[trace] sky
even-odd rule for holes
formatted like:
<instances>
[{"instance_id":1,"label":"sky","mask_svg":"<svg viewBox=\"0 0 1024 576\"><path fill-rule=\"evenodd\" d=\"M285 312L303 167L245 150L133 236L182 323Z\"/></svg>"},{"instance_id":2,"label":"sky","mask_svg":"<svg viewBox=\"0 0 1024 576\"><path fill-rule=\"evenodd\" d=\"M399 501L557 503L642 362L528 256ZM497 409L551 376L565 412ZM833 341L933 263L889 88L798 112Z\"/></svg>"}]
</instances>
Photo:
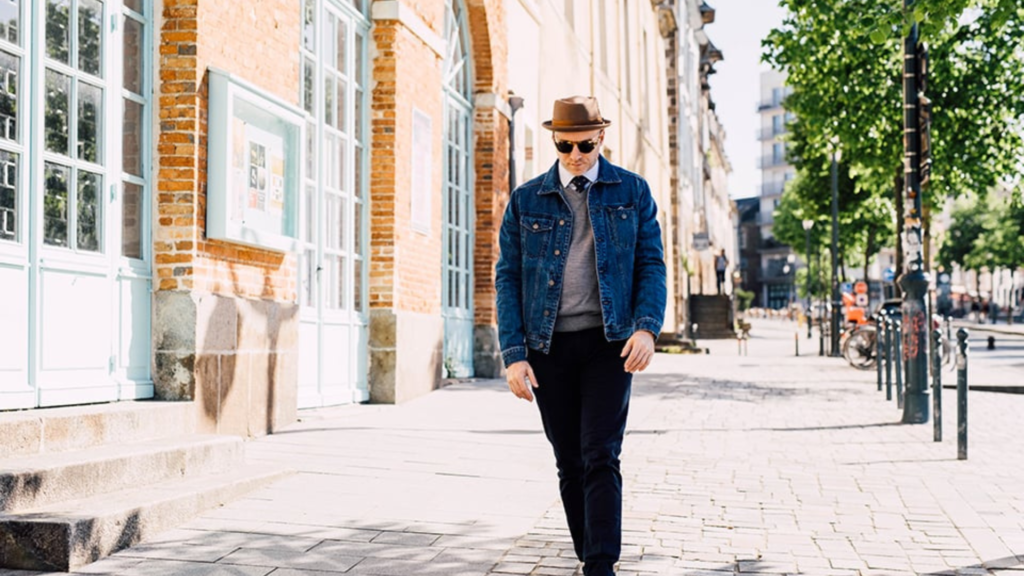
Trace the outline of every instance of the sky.
<instances>
[{"instance_id":1,"label":"sky","mask_svg":"<svg viewBox=\"0 0 1024 576\"><path fill-rule=\"evenodd\" d=\"M768 69L767 65L760 62L761 52L761 40L775 27L781 24L786 12L772 0L706 0L716 11L716 21L705 26L705 31L713 43L722 51L724 59L715 66L717 73L710 77L711 96L716 105L716 111L726 131L726 152L733 169L729 179L729 191L733 198L756 196L759 192L760 174L756 164L760 151L760 144L755 137L761 121L756 110L759 98L759 71Z\"/></svg>"}]
</instances>

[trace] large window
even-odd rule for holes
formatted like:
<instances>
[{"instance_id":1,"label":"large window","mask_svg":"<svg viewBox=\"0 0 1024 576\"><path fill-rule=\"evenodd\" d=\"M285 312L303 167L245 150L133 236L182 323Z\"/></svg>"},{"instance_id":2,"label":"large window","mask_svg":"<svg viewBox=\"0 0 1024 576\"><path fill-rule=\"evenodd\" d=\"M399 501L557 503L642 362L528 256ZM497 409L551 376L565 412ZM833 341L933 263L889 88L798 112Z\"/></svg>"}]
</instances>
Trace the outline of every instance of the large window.
<instances>
[{"instance_id":1,"label":"large window","mask_svg":"<svg viewBox=\"0 0 1024 576\"><path fill-rule=\"evenodd\" d=\"M146 193L149 148L147 126L149 84L147 67L148 0L0 0L0 241L25 242L27 190L42 196L39 236L44 246L87 254L106 253L109 228L104 190L120 180L124 190L122 256L143 258L144 219L142 206ZM118 14L116 33L103 24ZM28 154L39 152L38 163L27 163ZM120 147L124 152L121 158L113 156ZM118 132L122 132L123 141L117 144ZM122 99L109 98L120 92Z\"/></svg>"},{"instance_id":2,"label":"large window","mask_svg":"<svg viewBox=\"0 0 1024 576\"><path fill-rule=\"evenodd\" d=\"M368 246L365 239L368 219L366 167L366 67L368 22L365 17L366 2L358 0L305 0L303 8L302 63L302 104L308 115L306 177L303 195L301 237L304 242L300 294L304 306L364 314L367 304L366 283Z\"/></svg>"}]
</instances>

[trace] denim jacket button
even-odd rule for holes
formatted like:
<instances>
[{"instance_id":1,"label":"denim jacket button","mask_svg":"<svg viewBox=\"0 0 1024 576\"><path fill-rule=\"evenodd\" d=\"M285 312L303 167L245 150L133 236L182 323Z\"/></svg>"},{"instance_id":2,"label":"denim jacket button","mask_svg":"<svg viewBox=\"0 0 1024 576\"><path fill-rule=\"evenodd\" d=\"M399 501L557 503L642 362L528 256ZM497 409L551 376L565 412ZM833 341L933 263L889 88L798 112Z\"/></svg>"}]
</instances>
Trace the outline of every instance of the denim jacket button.
<instances>
[{"instance_id":1,"label":"denim jacket button","mask_svg":"<svg viewBox=\"0 0 1024 576\"><path fill-rule=\"evenodd\" d=\"M555 281L553 280L549 280L548 284L549 286L553 286L555 285Z\"/></svg>"},{"instance_id":2,"label":"denim jacket button","mask_svg":"<svg viewBox=\"0 0 1024 576\"><path fill-rule=\"evenodd\" d=\"M550 311L546 310L544 310L543 313L544 316L546 317L550 316Z\"/></svg>"},{"instance_id":3,"label":"denim jacket button","mask_svg":"<svg viewBox=\"0 0 1024 576\"><path fill-rule=\"evenodd\" d=\"M560 255L560 250L556 249L554 252L555 257Z\"/></svg>"},{"instance_id":4,"label":"denim jacket button","mask_svg":"<svg viewBox=\"0 0 1024 576\"><path fill-rule=\"evenodd\" d=\"M563 218L562 220L559 220L559 225L562 226L566 223L565 222Z\"/></svg>"},{"instance_id":5,"label":"denim jacket button","mask_svg":"<svg viewBox=\"0 0 1024 576\"><path fill-rule=\"evenodd\" d=\"M532 226L533 229L538 229L539 227L540 226L536 223L535 222Z\"/></svg>"}]
</instances>

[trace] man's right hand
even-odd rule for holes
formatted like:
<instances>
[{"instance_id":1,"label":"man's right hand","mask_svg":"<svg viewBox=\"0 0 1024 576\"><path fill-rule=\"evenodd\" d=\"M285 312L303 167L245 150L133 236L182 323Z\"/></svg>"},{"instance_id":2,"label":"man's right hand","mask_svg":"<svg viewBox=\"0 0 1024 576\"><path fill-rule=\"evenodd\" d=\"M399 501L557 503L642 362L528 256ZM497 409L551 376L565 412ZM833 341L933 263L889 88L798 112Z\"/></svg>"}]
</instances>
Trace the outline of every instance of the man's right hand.
<instances>
[{"instance_id":1,"label":"man's right hand","mask_svg":"<svg viewBox=\"0 0 1024 576\"><path fill-rule=\"evenodd\" d=\"M527 361L523 360L514 363L506 369L506 375L507 381L511 392L517 397L532 402L533 398L531 388L538 388L538 383L531 367Z\"/></svg>"}]
</instances>

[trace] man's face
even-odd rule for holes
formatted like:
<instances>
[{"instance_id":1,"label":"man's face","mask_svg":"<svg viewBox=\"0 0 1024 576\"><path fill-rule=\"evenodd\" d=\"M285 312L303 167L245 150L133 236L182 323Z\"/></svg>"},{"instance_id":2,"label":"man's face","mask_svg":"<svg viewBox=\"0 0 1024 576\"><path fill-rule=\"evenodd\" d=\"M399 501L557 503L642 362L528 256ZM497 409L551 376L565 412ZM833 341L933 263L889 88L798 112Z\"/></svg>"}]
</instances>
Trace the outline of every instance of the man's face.
<instances>
[{"instance_id":1,"label":"man's face","mask_svg":"<svg viewBox=\"0 0 1024 576\"><path fill-rule=\"evenodd\" d=\"M563 152L556 147L559 161L566 170L575 176L584 175L598 160L604 133L603 129L584 132L555 132L553 136L556 143L567 142L575 143L569 152ZM593 149L587 153L580 152L578 143L589 143L594 143Z\"/></svg>"}]
</instances>

